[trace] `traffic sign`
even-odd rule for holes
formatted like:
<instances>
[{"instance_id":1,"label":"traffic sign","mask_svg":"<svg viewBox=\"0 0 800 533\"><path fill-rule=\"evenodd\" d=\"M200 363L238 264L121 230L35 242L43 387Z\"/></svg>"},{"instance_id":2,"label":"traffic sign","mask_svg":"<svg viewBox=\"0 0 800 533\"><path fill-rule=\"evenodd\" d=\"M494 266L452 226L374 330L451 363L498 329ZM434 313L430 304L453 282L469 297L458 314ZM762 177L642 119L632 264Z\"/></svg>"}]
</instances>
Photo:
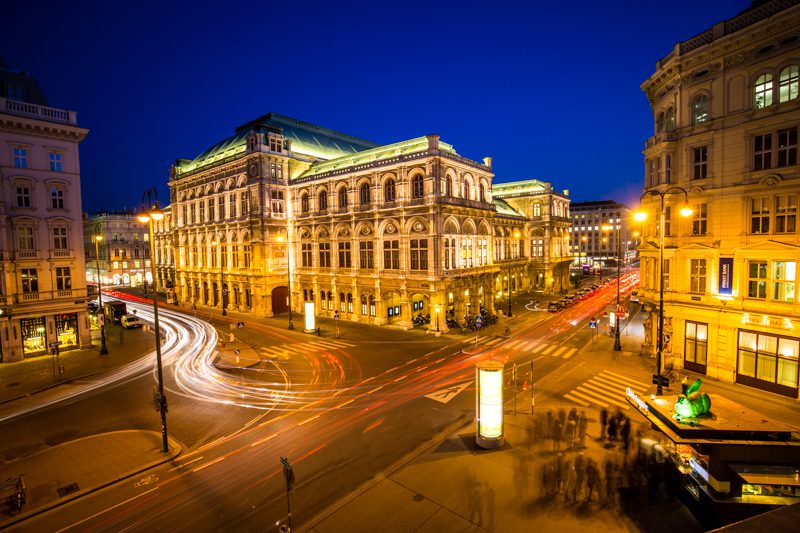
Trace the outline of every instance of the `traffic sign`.
<instances>
[{"instance_id":1,"label":"traffic sign","mask_svg":"<svg viewBox=\"0 0 800 533\"><path fill-rule=\"evenodd\" d=\"M481 315L478 315L475 320L476 326L477 329L481 329L483 320Z\"/></svg>"},{"instance_id":2,"label":"traffic sign","mask_svg":"<svg viewBox=\"0 0 800 533\"><path fill-rule=\"evenodd\" d=\"M596 329L597 327L597 321L593 319L589 321L589 328L592 329Z\"/></svg>"},{"instance_id":3,"label":"traffic sign","mask_svg":"<svg viewBox=\"0 0 800 533\"><path fill-rule=\"evenodd\" d=\"M287 490L291 490L294 482L295 482L295 478L293 470L287 458L281 456L280 460L283 466L283 471L286 482Z\"/></svg>"}]
</instances>

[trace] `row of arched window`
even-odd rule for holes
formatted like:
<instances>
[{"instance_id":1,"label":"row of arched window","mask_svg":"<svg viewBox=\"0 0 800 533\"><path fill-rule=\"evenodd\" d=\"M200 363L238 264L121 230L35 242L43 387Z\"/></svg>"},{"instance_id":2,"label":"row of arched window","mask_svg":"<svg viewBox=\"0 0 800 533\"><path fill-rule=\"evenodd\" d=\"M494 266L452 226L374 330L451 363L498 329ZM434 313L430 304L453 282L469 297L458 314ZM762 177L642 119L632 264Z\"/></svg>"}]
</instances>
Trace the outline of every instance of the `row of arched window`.
<instances>
[{"instance_id":1,"label":"row of arched window","mask_svg":"<svg viewBox=\"0 0 800 533\"><path fill-rule=\"evenodd\" d=\"M383 185L383 202L388 203L397 201L397 186L394 178L388 178ZM419 174L412 178L411 185L411 199L421 199L425 196L424 176ZM372 201L372 188L370 183L363 183L359 188L359 205L368 207ZM317 192L317 210L325 211L329 208L328 191L323 188ZM346 209L348 205L348 190L346 186L340 186L337 191L336 196L339 209ZM304 191L300 196L300 211L307 214L311 209L309 193ZM448 175L445 180L445 196L453 196L453 178ZM486 202L486 190L484 184L480 183L478 187L478 201ZM463 198L472 199L470 192L470 184L465 181L463 187Z\"/></svg>"},{"instance_id":2,"label":"row of arched window","mask_svg":"<svg viewBox=\"0 0 800 533\"><path fill-rule=\"evenodd\" d=\"M777 89L777 102L782 103L797 99L800 80L798 65L789 65L781 70L776 84L772 73L764 73L757 77L753 86L753 105L756 110L770 106L775 102ZM691 116L692 124L700 124L709 120L710 116L709 96L705 94L698 94L691 100ZM659 113L656 119L656 133L675 130L675 109L671 106Z\"/></svg>"}]
</instances>

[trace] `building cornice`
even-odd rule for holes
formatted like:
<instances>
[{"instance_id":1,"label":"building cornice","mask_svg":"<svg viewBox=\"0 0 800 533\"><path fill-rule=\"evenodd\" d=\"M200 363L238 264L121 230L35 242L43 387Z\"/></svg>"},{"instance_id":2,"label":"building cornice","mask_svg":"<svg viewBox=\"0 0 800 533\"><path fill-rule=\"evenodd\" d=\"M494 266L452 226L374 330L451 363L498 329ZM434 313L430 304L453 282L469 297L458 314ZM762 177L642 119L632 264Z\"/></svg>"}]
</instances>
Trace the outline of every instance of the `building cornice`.
<instances>
[{"instance_id":1,"label":"building cornice","mask_svg":"<svg viewBox=\"0 0 800 533\"><path fill-rule=\"evenodd\" d=\"M67 124L63 124L34 119L29 117L0 113L0 129L12 133L28 135L49 138L55 138L78 143L82 142L88 133L88 129Z\"/></svg>"}]
</instances>

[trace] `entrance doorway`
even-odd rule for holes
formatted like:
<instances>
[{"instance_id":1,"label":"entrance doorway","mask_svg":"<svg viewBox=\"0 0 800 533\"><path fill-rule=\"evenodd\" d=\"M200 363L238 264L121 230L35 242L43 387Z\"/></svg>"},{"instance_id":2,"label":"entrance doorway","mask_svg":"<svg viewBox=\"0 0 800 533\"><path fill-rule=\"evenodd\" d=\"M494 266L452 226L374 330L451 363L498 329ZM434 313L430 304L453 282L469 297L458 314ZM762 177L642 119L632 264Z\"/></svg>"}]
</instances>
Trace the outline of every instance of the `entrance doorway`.
<instances>
[{"instance_id":1,"label":"entrance doorway","mask_svg":"<svg viewBox=\"0 0 800 533\"><path fill-rule=\"evenodd\" d=\"M289 292L287 286L281 286L273 289L271 294L273 314L280 314L288 311L289 308L288 303Z\"/></svg>"}]
</instances>

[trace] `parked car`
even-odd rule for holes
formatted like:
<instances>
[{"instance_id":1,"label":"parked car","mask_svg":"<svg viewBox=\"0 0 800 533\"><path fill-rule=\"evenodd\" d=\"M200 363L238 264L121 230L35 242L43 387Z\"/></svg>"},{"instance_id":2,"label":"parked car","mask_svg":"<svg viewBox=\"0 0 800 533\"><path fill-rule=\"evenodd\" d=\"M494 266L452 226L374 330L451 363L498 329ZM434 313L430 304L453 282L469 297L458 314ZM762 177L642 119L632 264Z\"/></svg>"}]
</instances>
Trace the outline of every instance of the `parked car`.
<instances>
[{"instance_id":1,"label":"parked car","mask_svg":"<svg viewBox=\"0 0 800 533\"><path fill-rule=\"evenodd\" d=\"M560 302L550 302L548 305L548 309L547 307L548 312L552 312L554 313L559 311L563 308L562 307L559 303Z\"/></svg>"},{"instance_id":2,"label":"parked car","mask_svg":"<svg viewBox=\"0 0 800 533\"><path fill-rule=\"evenodd\" d=\"M638 295L638 291L632 291L631 293L630 302L633 303L639 303L640 301Z\"/></svg>"},{"instance_id":3,"label":"parked car","mask_svg":"<svg viewBox=\"0 0 800 533\"><path fill-rule=\"evenodd\" d=\"M131 314L126 314L121 317L121 325L127 329L138 328L142 327L143 325L142 321L136 316Z\"/></svg>"},{"instance_id":4,"label":"parked car","mask_svg":"<svg viewBox=\"0 0 800 533\"><path fill-rule=\"evenodd\" d=\"M98 312L100 309L99 303L96 301L90 301L88 302L87 303L87 308L89 312L93 314Z\"/></svg>"}]
</instances>

